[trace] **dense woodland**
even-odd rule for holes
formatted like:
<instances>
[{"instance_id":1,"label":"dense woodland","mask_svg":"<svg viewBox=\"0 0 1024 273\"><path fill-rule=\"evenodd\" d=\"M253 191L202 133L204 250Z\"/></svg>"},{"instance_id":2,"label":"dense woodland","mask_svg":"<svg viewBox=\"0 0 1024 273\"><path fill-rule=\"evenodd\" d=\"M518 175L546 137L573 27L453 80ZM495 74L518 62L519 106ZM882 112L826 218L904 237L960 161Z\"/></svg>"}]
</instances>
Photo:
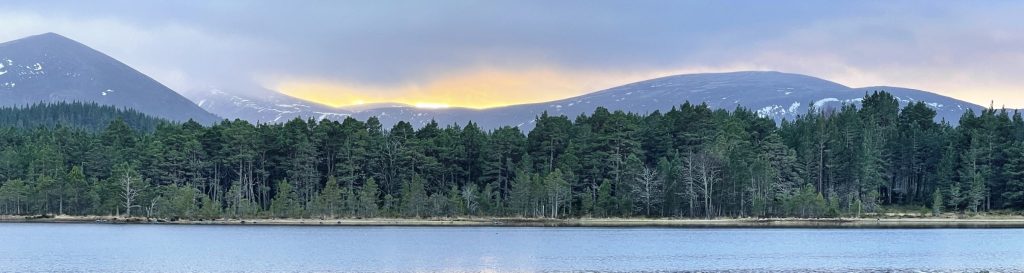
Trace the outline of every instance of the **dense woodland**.
<instances>
[{"instance_id":1,"label":"dense woodland","mask_svg":"<svg viewBox=\"0 0 1024 273\"><path fill-rule=\"evenodd\" d=\"M120 119L133 129L145 132L153 132L158 125L167 121L143 114L133 109L121 109L113 106L101 105L94 103L71 102L73 103L42 103L17 107L0 107L0 127L12 127L22 129L33 129L39 127L53 128L59 125L63 126L92 131L103 130L114 120Z\"/></svg>"},{"instance_id":2,"label":"dense woodland","mask_svg":"<svg viewBox=\"0 0 1024 273\"><path fill-rule=\"evenodd\" d=\"M866 95L860 107L850 105L837 109L812 109L794 121L775 122L744 108L727 111L686 103L673 110L642 115L597 109L593 114L573 117L541 115L529 133L512 126L486 131L473 124L446 126L430 123L418 128L403 122L386 129L376 120L294 120L281 124L254 124L236 119L207 127L194 122L174 123L132 117L132 126L122 118L114 118L104 127L62 125L52 122L54 110L71 122L135 113L85 104L36 105L25 109L0 109L0 115L0 214L122 215L190 219L289 217L295 218L492 216L565 218L574 217L852 217L894 209L934 212L1020 211L1024 206L1024 120L1019 113L992 109L977 113L968 110L957 125L934 122L935 112L921 102L902 107L891 94L882 92Z\"/></svg>"}]
</instances>

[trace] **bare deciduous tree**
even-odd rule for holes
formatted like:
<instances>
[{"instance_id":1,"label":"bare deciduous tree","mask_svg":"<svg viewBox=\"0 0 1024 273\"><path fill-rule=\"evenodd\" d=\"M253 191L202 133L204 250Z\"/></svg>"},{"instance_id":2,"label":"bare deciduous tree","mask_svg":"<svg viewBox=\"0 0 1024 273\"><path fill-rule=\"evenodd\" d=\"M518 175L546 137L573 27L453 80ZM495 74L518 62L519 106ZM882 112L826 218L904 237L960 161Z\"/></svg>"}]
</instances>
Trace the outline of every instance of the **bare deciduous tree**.
<instances>
[{"instance_id":1,"label":"bare deciduous tree","mask_svg":"<svg viewBox=\"0 0 1024 273\"><path fill-rule=\"evenodd\" d=\"M644 204L645 215L650 215L651 206L661 203L663 185L662 180L658 178L657 171L651 169L645 166L633 187L632 192L634 196L640 203ZM637 210L641 209L638 206Z\"/></svg>"},{"instance_id":2,"label":"bare deciduous tree","mask_svg":"<svg viewBox=\"0 0 1024 273\"><path fill-rule=\"evenodd\" d=\"M139 178L134 176L133 171L125 170L122 175L120 179L120 187L121 191L120 196L122 200L123 205L126 209L126 213L127 217L131 217L131 209L134 207L139 207L139 205L134 204L136 198L140 190L138 183Z\"/></svg>"},{"instance_id":3,"label":"bare deciduous tree","mask_svg":"<svg viewBox=\"0 0 1024 273\"><path fill-rule=\"evenodd\" d=\"M400 165L400 158L405 151L405 145L395 137L388 133L386 133L381 147L382 156L379 160L382 167L382 187L384 190L384 194L391 194L398 183L400 179L399 175Z\"/></svg>"},{"instance_id":4,"label":"bare deciduous tree","mask_svg":"<svg viewBox=\"0 0 1024 273\"><path fill-rule=\"evenodd\" d=\"M478 200L478 192L476 184L469 184L463 188L461 196L462 196L465 208L467 213L472 214L476 214L479 207Z\"/></svg>"},{"instance_id":5,"label":"bare deciduous tree","mask_svg":"<svg viewBox=\"0 0 1024 273\"><path fill-rule=\"evenodd\" d=\"M686 202L688 206L689 214L686 216L693 217L696 215L696 207L695 206L697 202L696 181L696 174L693 154L691 153L684 157L682 161L683 165L680 169L681 173L682 181L684 185L683 191L676 194L686 198Z\"/></svg>"},{"instance_id":6,"label":"bare deciduous tree","mask_svg":"<svg viewBox=\"0 0 1024 273\"><path fill-rule=\"evenodd\" d=\"M721 180L718 163L714 157L706 151L702 151L697 153L692 153L683 159L683 180L686 185L686 191L682 194L688 198L692 216L698 193L701 194L705 217L708 219L712 218L714 212L714 208L712 200L715 185Z\"/></svg>"}]
</instances>

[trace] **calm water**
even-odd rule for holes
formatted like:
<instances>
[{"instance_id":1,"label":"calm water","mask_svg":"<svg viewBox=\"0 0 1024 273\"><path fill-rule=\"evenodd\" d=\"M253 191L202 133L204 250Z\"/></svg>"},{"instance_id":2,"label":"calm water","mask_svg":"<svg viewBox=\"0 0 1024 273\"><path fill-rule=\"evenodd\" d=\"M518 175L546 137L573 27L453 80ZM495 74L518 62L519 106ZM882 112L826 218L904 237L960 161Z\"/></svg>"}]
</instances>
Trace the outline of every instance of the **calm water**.
<instances>
[{"instance_id":1,"label":"calm water","mask_svg":"<svg viewBox=\"0 0 1024 273\"><path fill-rule=\"evenodd\" d=\"M1024 229L868 229L650 229L628 228L449 228L205 226L77 224L0 224L0 272L80 272L87 271L144 272L193 271L237 272L458 271L687 271L694 270L761 271L766 269L788 271L844 271L903 270L948 271L988 269L1013 272L1024 268Z\"/></svg>"}]
</instances>

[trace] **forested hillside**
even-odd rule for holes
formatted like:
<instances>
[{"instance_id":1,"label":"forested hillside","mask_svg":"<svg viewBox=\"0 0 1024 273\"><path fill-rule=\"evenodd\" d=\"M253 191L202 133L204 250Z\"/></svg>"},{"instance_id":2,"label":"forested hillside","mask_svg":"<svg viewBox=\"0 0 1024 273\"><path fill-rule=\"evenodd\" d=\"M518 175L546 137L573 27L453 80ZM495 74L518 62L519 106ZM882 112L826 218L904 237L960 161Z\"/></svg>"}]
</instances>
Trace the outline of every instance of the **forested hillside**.
<instances>
[{"instance_id":1,"label":"forested hillside","mask_svg":"<svg viewBox=\"0 0 1024 273\"><path fill-rule=\"evenodd\" d=\"M58 103L42 103L18 107L0 107L0 128L7 128L30 129L41 127L53 128L62 127L69 127L91 131L100 131L107 127L113 120L120 119L133 129L145 132L153 132L158 124L166 122L165 120L148 116L132 109L121 109L111 106L77 102L69 103L62 102Z\"/></svg>"},{"instance_id":2,"label":"forested hillside","mask_svg":"<svg viewBox=\"0 0 1024 273\"><path fill-rule=\"evenodd\" d=\"M965 113L958 126L934 123L934 111L921 102L902 107L892 95L881 91L865 97L861 108L813 109L796 120L777 124L746 109L727 111L686 103L668 112L641 115L597 109L592 115L572 117L541 115L528 135L511 126L485 132L474 125L439 127L435 122L416 130L407 122L383 129L377 119L315 122L297 119L283 124L254 124L236 120L205 127L193 121L182 124L160 123L152 133L140 132L118 118L101 131L38 128L0 129L0 214L34 214L49 213L106 215L113 214L172 218L345 217L513 216L532 217L689 217L693 218L790 216L799 217L855 216L894 207L966 212L1024 209L1024 121L1019 113L996 110Z\"/></svg>"}]
</instances>

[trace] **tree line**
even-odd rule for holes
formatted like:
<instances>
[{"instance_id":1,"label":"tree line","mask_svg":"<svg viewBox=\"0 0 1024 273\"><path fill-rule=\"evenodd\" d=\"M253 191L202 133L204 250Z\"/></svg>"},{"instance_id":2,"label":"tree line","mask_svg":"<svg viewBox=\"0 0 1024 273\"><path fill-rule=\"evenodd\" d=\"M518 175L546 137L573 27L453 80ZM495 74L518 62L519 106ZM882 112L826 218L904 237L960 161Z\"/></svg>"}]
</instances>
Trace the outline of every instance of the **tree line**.
<instances>
[{"instance_id":1,"label":"tree line","mask_svg":"<svg viewBox=\"0 0 1024 273\"><path fill-rule=\"evenodd\" d=\"M485 131L476 124L442 126L433 121L418 128L404 121L385 129L376 118L335 120L295 119L282 124L255 124L235 119L207 127L195 122L153 122L154 130L140 130L119 118L96 130L59 124L29 128L7 125L0 132L0 214L123 215L168 218L243 218L440 217L477 216L561 218L574 217L852 217L894 209L939 212L1018 211L1024 207L1024 121L1020 113L1003 110L966 111L957 125L934 121L936 112L921 101L904 106L888 92L867 93L860 104L831 109L811 109L794 120L778 123L747 109L715 110L704 104L685 103L664 113L657 111L644 115L597 108L592 114L573 117L540 115L529 133L510 126ZM103 112L92 107L62 107L72 116ZM14 111L0 111L1 115L24 115Z\"/></svg>"},{"instance_id":2,"label":"tree line","mask_svg":"<svg viewBox=\"0 0 1024 273\"><path fill-rule=\"evenodd\" d=\"M13 127L21 129L31 129L39 127L47 127L51 128L60 125L90 131L97 131L105 128L116 119L120 119L126 123L132 128L144 132L153 132L157 125L168 121L146 115L131 108L122 108L106 105L100 105L94 102L85 103L81 102L67 102L53 103L43 102L29 105L17 106L6 106L0 107L0 127Z\"/></svg>"}]
</instances>

